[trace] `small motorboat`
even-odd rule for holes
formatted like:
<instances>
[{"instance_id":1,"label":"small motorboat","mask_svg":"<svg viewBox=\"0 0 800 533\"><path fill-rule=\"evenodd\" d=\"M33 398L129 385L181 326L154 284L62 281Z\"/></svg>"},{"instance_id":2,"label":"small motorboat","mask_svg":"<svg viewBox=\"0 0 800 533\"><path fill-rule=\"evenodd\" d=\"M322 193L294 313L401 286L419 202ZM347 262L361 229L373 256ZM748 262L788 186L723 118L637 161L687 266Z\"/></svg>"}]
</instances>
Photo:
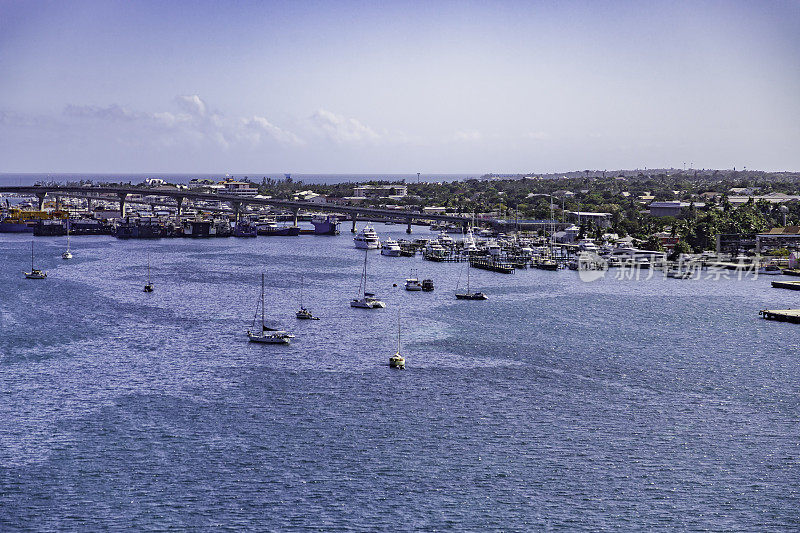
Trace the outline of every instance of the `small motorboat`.
<instances>
[{"instance_id":1,"label":"small motorboat","mask_svg":"<svg viewBox=\"0 0 800 533\"><path fill-rule=\"evenodd\" d=\"M424 291L429 292L434 290L434 284L432 279L426 279L422 281L422 291Z\"/></svg>"},{"instance_id":2,"label":"small motorboat","mask_svg":"<svg viewBox=\"0 0 800 533\"><path fill-rule=\"evenodd\" d=\"M769 264L759 268L758 273L760 275L778 275L782 274L781 268L774 264Z\"/></svg>"}]
</instances>

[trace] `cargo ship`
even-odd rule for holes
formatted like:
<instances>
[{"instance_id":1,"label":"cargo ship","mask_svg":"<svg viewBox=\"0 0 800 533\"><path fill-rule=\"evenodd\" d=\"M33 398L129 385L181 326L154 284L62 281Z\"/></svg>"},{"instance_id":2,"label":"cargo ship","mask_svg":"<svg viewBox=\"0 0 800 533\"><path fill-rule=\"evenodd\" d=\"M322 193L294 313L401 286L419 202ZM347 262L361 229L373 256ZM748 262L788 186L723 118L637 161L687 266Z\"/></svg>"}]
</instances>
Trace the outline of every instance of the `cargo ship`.
<instances>
[{"instance_id":1,"label":"cargo ship","mask_svg":"<svg viewBox=\"0 0 800 533\"><path fill-rule=\"evenodd\" d=\"M0 219L0 233L32 233L39 222L46 220L55 220L67 218L67 213L62 211L55 211L51 212L43 211L26 211L16 208L11 208L5 218Z\"/></svg>"},{"instance_id":2,"label":"cargo ship","mask_svg":"<svg viewBox=\"0 0 800 533\"><path fill-rule=\"evenodd\" d=\"M314 226L314 235L339 235L339 217L332 215L318 215L313 217L311 221Z\"/></svg>"}]
</instances>

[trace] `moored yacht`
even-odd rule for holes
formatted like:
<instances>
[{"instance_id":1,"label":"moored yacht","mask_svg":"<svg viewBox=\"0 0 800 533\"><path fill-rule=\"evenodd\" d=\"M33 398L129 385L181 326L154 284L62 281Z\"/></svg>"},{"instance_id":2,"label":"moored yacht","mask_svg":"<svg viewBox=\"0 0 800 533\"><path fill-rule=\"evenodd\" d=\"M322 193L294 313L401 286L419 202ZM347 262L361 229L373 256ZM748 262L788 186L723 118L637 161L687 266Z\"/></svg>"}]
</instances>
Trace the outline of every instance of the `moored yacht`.
<instances>
[{"instance_id":1,"label":"moored yacht","mask_svg":"<svg viewBox=\"0 0 800 533\"><path fill-rule=\"evenodd\" d=\"M401 252L401 248L397 240L389 238L383 242L381 249L381 254L385 256L389 256L394 257L400 256Z\"/></svg>"},{"instance_id":2,"label":"moored yacht","mask_svg":"<svg viewBox=\"0 0 800 533\"><path fill-rule=\"evenodd\" d=\"M405 280L405 290L410 291L422 291L422 286L414 270L412 270L411 276Z\"/></svg>"},{"instance_id":3,"label":"moored yacht","mask_svg":"<svg viewBox=\"0 0 800 533\"><path fill-rule=\"evenodd\" d=\"M380 239L374 229L370 224L367 224L358 232L354 238L355 247L361 249L377 249L381 247Z\"/></svg>"}]
</instances>

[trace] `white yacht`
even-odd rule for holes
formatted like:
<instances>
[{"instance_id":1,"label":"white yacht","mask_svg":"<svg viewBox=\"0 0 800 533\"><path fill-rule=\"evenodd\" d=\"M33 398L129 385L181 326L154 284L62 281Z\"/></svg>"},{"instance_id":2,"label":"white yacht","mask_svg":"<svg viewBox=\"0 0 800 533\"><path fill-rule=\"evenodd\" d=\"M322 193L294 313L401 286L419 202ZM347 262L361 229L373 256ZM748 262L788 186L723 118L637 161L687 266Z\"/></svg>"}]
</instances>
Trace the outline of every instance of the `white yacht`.
<instances>
[{"instance_id":1,"label":"white yacht","mask_svg":"<svg viewBox=\"0 0 800 533\"><path fill-rule=\"evenodd\" d=\"M380 239L374 229L369 223L358 232L354 238L355 247L361 249L377 249L381 247Z\"/></svg>"},{"instance_id":2,"label":"white yacht","mask_svg":"<svg viewBox=\"0 0 800 533\"><path fill-rule=\"evenodd\" d=\"M598 253L600 248L595 244L593 240L588 238L585 238L578 241L579 251Z\"/></svg>"},{"instance_id":3,"label":"white yacht","mask_svg":"<svg viewBox=\"0 0 800 533\"><path fill-rule=\"evenodd\" d=\"M385 308L385 303L376 298L374 293L366 292L367 272L367 252L365 249L365 255L364 266L359 287L359 293L357 297L352 299L350 303L350 307L369 309Z\"/></svg>"},{"instance_id":4,"label":"white yacht","mask_svg":"<svg viewBox=\"0 0 800 533\"><path fill-rule=\"evenodd\" d=\"M422 285L416 274L413 269L410 277L405 280L405 290L410 291L422 291Z\"/></svg>"},{"instance_id":5,"label":"white yacht","mask_svg":"<svg viewBox=\"0 0 800 533\"><path fill-rule=\"evenodd\" d=\"M445 247L453 246L454 242L453 238L445 231L441 231L437 238L438 243Z\"/></svg>"},{"instance_id":6,"label":"white yacht","mask_svg":"<svg viewBox=\"0 0 800 533\"><path fill-rule=\"evenodd\" d=\"M401 249L399 243L395 239L388 238L382 245L381 250L381 254L385 256L397 257L401 254Z\"/></svg>"},{"instance_id":7,"label":"white yacht","mask_svg":"<svg viewBox=\"0 0 800 533\"><path fill-rule=\"evenodd\" d=\"M462 242L463 246L463 250L469 252L478 250L477 245L472 228L469 228Z\"/></svg>"}]
</instances>

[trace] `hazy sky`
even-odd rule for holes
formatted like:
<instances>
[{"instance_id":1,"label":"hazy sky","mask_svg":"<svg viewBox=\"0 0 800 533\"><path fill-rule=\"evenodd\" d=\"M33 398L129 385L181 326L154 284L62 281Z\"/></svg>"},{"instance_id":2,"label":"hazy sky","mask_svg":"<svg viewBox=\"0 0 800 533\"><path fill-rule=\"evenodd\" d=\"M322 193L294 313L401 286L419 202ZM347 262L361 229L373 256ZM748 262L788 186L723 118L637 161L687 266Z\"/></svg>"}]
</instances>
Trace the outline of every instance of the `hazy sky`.
<instances>
[{"instance_id":1,"label":"hazy sky","mask_svg":"<svg viewBox=\"0 0 800 533\"><path fill-rule=\"evenodd\" d=\"M0 0L0 172L404 172L505 172L656 167L739 168L800 171L800 1L576 2L497 1L347 2L18 1Z\"/></svg>"}]
</instances>

